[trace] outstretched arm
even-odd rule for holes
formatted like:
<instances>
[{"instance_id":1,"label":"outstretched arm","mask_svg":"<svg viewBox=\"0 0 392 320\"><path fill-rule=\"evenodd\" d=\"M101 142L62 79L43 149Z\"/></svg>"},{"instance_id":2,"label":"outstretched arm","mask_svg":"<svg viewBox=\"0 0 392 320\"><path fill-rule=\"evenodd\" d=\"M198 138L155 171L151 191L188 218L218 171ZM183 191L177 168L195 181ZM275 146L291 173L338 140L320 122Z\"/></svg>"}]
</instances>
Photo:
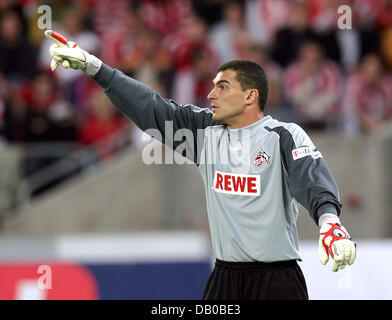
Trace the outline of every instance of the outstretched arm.
<instances>
[{"instance_id":1,"label":"outstretched arm","mask_svg":"<svg viewBox=\"0 0 392 320\"><path fill-rule=\"evenodd\" d=\"M110 67L94 56L85 51L72 42L67 40L59 34L48 29L44 34L54 42L50 49L50 53L53 59L52 64L52 70L55 70L60 65L66 68L80 69L100 84L109 98L117 109L130 119L140 128L144 131L148 129L157 129L161 134L162 142L174 149L180 144L185 142L192 152L185 154L187 158L196 163L198 158L197 155L199 151L197 147L197 138L198 130L203 129L213 124L212 115L212 111L208 109L203 109L190 104L186 105L181 105L172 100L163 98L155 91L149 87L117 70ZM175 139L175 134L180 129L186 131L179 134L180 139ZM170 126L169 130L165 130L166 126ZM169 137L167 132L171 132Z\"/></svg>"}]
</instances>

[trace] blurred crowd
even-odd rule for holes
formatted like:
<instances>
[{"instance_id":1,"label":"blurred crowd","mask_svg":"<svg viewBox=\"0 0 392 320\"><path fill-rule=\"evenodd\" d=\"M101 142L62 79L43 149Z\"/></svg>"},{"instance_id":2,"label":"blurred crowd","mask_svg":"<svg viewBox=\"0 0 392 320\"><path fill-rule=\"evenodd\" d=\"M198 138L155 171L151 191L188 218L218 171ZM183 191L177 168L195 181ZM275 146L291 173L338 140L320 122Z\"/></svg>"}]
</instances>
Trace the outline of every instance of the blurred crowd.
<instances>
[{"instance_id":1,"label":"blurred crowd","mask_svg":"<svg viewBox=\"0 0 392 320\"><path fill-rule=\"evenodd\" d=\"M74 1L0 0L0 133L3 143L21 143L62 141L90 145L101 141L130 123L114 109L100 87L80 71L59 69L54 74L50 69L49 42L38 27L37 21L41 15L37 10L40 5L50 5L53 28L79 44L81 48L101 58L104 62L149 85L163 96L184 103L192 103L202 107L209 107L206 97L212 86L212 80L220 64L232 59L245 59L257 62L264 68L269 78L270 92L265 112L283 121L296 122L306 129L339 131L354 136L373 132L392 119L392 0L235 0L96 0ZM337 8L343 4L352 7L352 29L339 30Z\"/></svg>"}]
</instances>

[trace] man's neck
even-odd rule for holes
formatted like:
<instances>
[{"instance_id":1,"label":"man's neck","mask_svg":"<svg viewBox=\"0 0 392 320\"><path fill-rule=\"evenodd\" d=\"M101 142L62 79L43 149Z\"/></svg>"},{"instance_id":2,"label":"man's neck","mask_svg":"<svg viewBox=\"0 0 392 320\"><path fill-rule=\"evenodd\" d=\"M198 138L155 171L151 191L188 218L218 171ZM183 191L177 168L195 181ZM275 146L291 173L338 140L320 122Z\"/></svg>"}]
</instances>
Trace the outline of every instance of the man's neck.
<instances>
[{"instance_id":1,"label":"man's neck","mask_svg":"<svg viewBox=\"0 0 392 320\"><path fill-rule=\"evenodd\" d=\"M250 118L248 117L244 119L238 119L238 121L231 123L227 124L230 129L237 129L241 128L246 127L264 118L264 114L262 113L258 113L258 114Z\"/></svg>"}]
</instances>

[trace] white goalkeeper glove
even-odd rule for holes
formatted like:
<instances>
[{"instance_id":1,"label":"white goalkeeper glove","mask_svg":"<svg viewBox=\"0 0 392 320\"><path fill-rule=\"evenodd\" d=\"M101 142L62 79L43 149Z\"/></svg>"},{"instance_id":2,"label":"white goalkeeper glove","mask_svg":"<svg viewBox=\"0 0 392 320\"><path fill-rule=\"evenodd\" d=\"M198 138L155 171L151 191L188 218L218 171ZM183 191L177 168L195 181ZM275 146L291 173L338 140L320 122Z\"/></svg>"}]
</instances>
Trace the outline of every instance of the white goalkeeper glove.
<instances>
[{"instance_id":1,"label":"white goalkeeper glove","mask_svg":"<svg viewBox=\"0 0 392 320\"><path fill-rule=\"evenodd\" d=\"M345 268L347 264L352 265L356 257L356 244L351 240L350 236L347 231L340 223L335 223L327 222L322 224L320 229L319 248L319 254L321 263L324 265L328 262L330 255L334 261L332 269L333 272L336 272Z\"/></svg>"},{"instance_id":2,"label":"white goalkeeper glove","mask_svg":"<svg viewBox=\"0 0 392 320\"><path fill-rule=\"evenodd\" d=\"M68 69L68 68L79 69L83 71L89 76L93 76L98 72L102 65L102 61L79 47L75 42L69 41L63 36L57 32L52 30L46 30L44 35L55 43L50 46L49 52L52 58L51 65L52 71L55 71L58 67L60 65L65 68Z\"/></svg>"}]
</instances>

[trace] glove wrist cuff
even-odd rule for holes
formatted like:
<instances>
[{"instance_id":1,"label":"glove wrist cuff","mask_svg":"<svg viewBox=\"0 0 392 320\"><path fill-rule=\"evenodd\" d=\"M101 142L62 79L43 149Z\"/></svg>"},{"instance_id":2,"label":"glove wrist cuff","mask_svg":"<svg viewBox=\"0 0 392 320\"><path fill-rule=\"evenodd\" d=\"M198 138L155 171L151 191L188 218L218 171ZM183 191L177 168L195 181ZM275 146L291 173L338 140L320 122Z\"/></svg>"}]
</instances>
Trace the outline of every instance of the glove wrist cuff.
<instances>
[{"instance_id":1,"label":"glove wrist cuff","mask_svg":"<svg viewBox=\"0 0 392 320\"><path fill-rule=\"evenodd\" d=\"M93 76L97 74L100 69L102 65L102 61L93 55L89 54L89 57L88 62L86 65L85 73L89 76Z\"/></svg>"},{"instance_id":2,"label":"glove wrist cuff","mask_svg":"<svg viewBox=\"0 0 392 320\"><path fill-rule=\"evenodd\" d=\"M322 215L321 215L318 221L319 228L320 227L326 223L339 223L340 225L340 220L338 216L335 214L330 213L326 213Z\"/></svg>"}]
</instances>

